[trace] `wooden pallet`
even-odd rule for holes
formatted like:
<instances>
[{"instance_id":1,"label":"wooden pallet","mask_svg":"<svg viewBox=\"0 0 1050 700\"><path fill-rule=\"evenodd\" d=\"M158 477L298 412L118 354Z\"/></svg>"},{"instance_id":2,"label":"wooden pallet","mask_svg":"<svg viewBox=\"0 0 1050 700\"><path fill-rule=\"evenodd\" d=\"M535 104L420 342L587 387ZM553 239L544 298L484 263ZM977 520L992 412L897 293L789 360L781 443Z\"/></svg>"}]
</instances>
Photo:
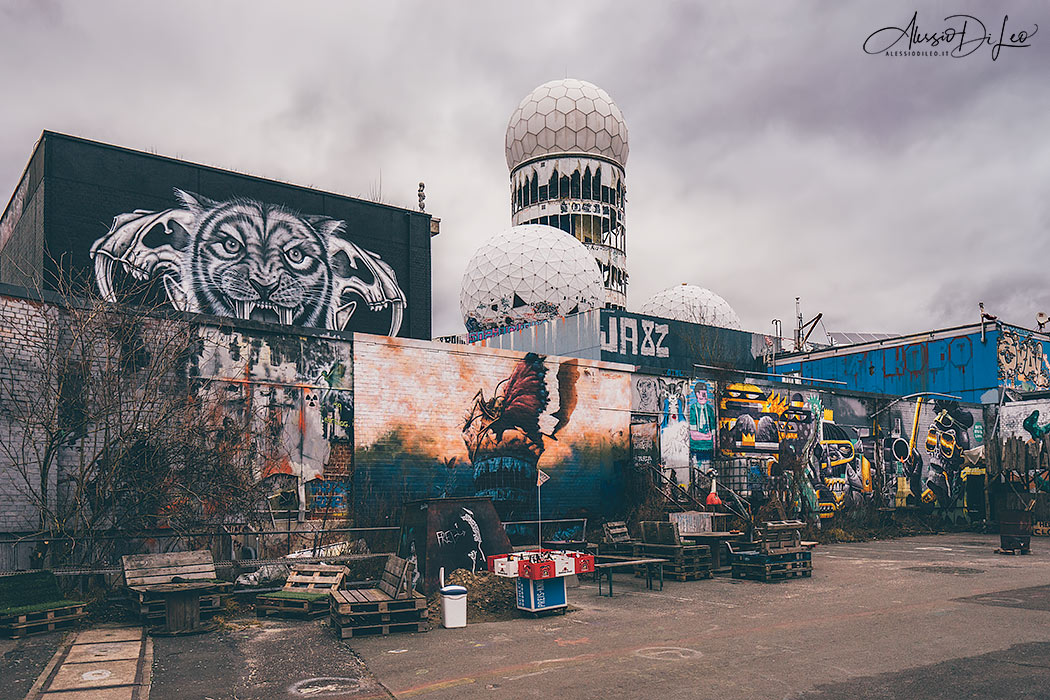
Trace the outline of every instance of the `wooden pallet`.
<instances>
[{"instance_id":1,"label":"wooden pallet","mask_svg":"<svg viewBox=\"0 0 1050 700\"><path fill-rule=\"evenodd\" d=\"M426 607L426 597L412 590L411 597L399 599L393 599L378 589L350 589L332 592L329 598L332 614L337 615L350 616L371 613L388 613L422 609Z\"/></svg>"},{"instance_id":2,"label":"wooden pallet","mask_svg":"<svg viewBox=\"0 0 1050 700\"><path fill-rule=\"evenodd\" d=\"M86 602L65 599L59 586L57 577L50 570L34 570L0 577L0 636L17 638L69 627L85 616Z\"/></svg>"},{"instance_id":3,"label":"wooden pallet","mask_svg":"<svg viewBox=\"0 0 1050 700\"><path fill-rule=\"evenodd\" d=\"M11 639L18 639L26 636L71 628L81 619L86 616L86 612L75 616L49 620L43 620L35 622L29 622L19 625L12 626L6 629L7 636Z\"/></svg>"},{"instance_id":4,"label":"wooden pallet","mask_svg":"<svg viewBox=\"0 0 1050 700\"><path fill-rule=\"evenodd\" d=\"M812 577L812 568L802 568L777 571L763 572L743 570L735 565L732 570L732 577L736 579L741 579L754 580L764 582L775 582L793 578Z\"/></svg>"},{"instance_id":5,"label":"wooden pallet","mask_svg":"<svg viewBox=\"0 0 1050 700\"><path fill-rule=\"evenodd\" d=\"M336 614L335 618L343 625L371 626L392 623L400 623L425 621L427 614L427 608L419 608L417 609L344 615Z\"/></svg>"},{"instance_id":6,"label":"wooden pallet","mask_svg":"<svg viewBox=\"0 0 1050 700\"><path fill-rule=\"evenodd\" d=\"M139 592L139 597L133 606L132 611L138 613L143 619L151 620L163 619L166 614L165 601L153 594ZM200 595L200 612L202 617L216 614L221 610L222 600L220 594Z\"/></svg>"},{"instance_id":7,"label":"wooden pallet","mask_svg":"<svg viewBox=\"0 0 1050 700\"><path fill-rule=\"evenodd\" d=\"M258 596L256 604L256 614L261 617L272 616L311 619L323 616L330 611L329 600L323 597L310 599L306 598L297 599L291 598Z\"/></svg>"},{"instance_id":8,"label":"wooden pallet","mask_svg":"<svg viewBox=\"0 0 1050 700\"><path fill-rule=\"evenodd\" d=\"M732 555L731 564L752 565L757 564L762 565L769 564L795 562L812 562L812 552L804 550L794 552L768 553L753 551L736 552Z\"/></svg>"},{"instance_id":9,"label":"wooden pallet","mask_svg":"<svg viewBox=\"0 0 1050 700\"><path fill-rule=\"evenodd\" d=\"M409 632L426 632L428 629L428 622L410 622L408 623L395 623L363 627L336 627L337 636L341 639L345 639L355 637L377 635L387 635L392 633Z\"/></svg>"},{"instance_id":10,"label":"wooden pallet","mask_svg":"<svg viewBox=\"0 0 1050 700\"><path fill-rule=\"evenodd\" d=\"M664 575L664 580L673 580L682 582L709 579L712 578L712 573L709 568L705 570L685 573L673 572L668 572L665 568Z\"/></svg>"},{"instance_id":11,"label":"wooden pallet","mask_svg":"<svg viewBox=\"0 0 1050 700\"><path fill-rule=\"evenodd\" d=\"M801 542L801 530L803 522L795 520L779 521L767 522L762 526L756 528L755 535L760 550L765 553L780 553L800 551L802 547Z\"/></svg>"},{"instance_id":12,"label":"wooden pallet","mask_svg":"<svg viewBox=\"0 0 1050 700\"><path fill-rule=\"evenodd\" d=\"M7 615L0 615L0 627L6 628L19 625L62 620L66 618L79 618L85 615L85 604L79 603L74 605L70 605L44 610Z\"/></svg>"},{"instance_id":13,"label":"wooden pallet","mask_svg":"<svg viewBox=\"0 0 1050 700\"><path fill-rule=\"evenodd\" d=\"M812 563L807 558L787 561L778 561L762 563L746 563L734 562L732 566L732 578L738 578L765 581L772 581L795 577L806 577L812 575Z\"/></svg>"},{"instance_id":14,"label":"wooden pallet","mask_svg":"<svg viewBox=\"0 0 1050 700\"><path fill-rule=\"evenodd\" d=\"M663 569L665 579L684 581L705 579L711 576L711 567L710 547L706 545L666 545L643 543L636 545L634 555L640 558L650 557L663 558L668 560ZM635 576L645 576L645 569L640 567L635 570Z\"/></svg>"},{"instance_id":15,"label":"wooden pallet","mask_svg":"<svg viewBox=\"0 0 1050 700\"><path fill-rule=\"evenodd\" d=\"M326 593L333 590L338 590L342 584L343 578L348 572L347 567L319 564L295 564L283 588L287 591Z\"/></svg>"}]
</instances>

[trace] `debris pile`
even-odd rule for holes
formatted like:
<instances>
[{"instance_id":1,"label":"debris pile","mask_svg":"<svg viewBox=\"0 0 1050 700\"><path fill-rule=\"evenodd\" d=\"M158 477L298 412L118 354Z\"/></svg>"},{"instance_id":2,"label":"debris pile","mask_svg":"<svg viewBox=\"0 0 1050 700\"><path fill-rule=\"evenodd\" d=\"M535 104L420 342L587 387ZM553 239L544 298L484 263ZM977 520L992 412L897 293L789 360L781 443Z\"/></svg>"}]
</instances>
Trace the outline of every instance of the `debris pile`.
<instances>
[{"instance_id":1,"label":"debris pile","mask_svg":"<svg viewBox=\"0 0 1050 700\"><path fill-rule=\"evenodd\" d=\"M515 588L514 579L498 576L487 571L473 573L463 569L457 569L445 578L445 583L464 586L467 590L467 613L469 622L484 622L514 619L519 617L515 602ZM431 598L428 605L428 616L433 623L440 624L441 616L441 593L435 593Z\"/></svg>"}]
</instances>

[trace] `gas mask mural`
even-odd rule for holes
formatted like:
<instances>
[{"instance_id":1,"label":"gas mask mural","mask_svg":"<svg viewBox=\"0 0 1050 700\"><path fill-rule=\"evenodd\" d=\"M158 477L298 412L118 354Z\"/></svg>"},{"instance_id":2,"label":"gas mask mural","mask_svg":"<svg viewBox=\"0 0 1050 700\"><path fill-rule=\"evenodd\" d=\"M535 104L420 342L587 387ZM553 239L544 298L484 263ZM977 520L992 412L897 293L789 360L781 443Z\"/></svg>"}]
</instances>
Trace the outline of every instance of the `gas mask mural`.
<instances>
[{"instance_id":1,"label":"gas mask mural","mask_svg":"<svg viewBox=\"0 0 1050 700\"><path fill-rule=\"evenodd\" d=\"M90 250L97 287L104 298L114 302L126 288L159 283L167 302L179 310L291 325L345 330L356 312L389 313L389 335L399 333L407 302L392 268L376 254L358 246L347 237L345 222L324 216L300 214L284 206L240 198L218 201L175 189L180 205L160 212L140 210L116 216L108 233L94 242Z\"/></svg>"}]
</instances>

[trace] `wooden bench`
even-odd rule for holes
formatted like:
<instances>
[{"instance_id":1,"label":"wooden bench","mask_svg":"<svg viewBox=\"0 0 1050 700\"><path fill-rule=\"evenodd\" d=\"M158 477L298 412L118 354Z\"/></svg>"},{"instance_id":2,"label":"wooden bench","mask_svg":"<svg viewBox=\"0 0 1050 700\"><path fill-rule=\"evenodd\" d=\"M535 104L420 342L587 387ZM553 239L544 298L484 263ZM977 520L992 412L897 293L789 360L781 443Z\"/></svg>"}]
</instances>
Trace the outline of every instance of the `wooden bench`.
<instances>
[{"instance_id":1,"label":"wooden bench","mask_svg":"<svg viewBox=\"0 0 1050 700\"><path fill-rule=\"evenodd\" d=\"M657 572L661 590L663 590L663 564L669 562L665 558L639 558L622 556L600 555L601 562L595 564L595 576L598 581L598 594L602 596L602 577L606 578L608 582L608 596L612 598L612 572L618 568L629 568L633 571L635 567L645 566L647 582L647 588L653 589L653 575L655 566Z\"/></svg>"},{"instance_id":2,"label":"wooden bench","mask_svg":"<svg viewBox=\"0 0 1050 700\"><path fill-rule=\"evenodd\" d=\"M51 571L41 570L0 577L0 632L13 639L69 627L85 616L85 602L65 599L59 587L57 578Z\"/></svg>"},{"instance_id":3,"label":"wooden bench","mask_svg":"<svg viewBox=\"0 0 1050 700\"><path fill-rule=\"evenodd\" d=\"M294 564L282 591L258 596L256 600L256 611L259 616L273 615L311 618L323 615L330 608L328 600L330 592L339 590L345 577L350 571L344 566L317 564Z\"/></svg>"},{"instance_id":4,"label":"wooden bench","mask_svg":"<svg viewBox=\"0 0 1050 700\"><path fill-rule=\"evenodd\" d=\"M154 631L171 634L195 633L209 629L201 624L202 617L211 616L220 609L221 594L233 585L217 579L214 563L210 552L206 550L199 551L156 554L126 555L122 557L125 585L131 593L132 605L137 604L137 610L145 622L154 624L161 619L165 623Z\"/></svg>"},{"instance_id":5,"label":"wooden bench","mask_svg":"<svg viewBox=\"0 0 1050 700\"><path fill-rule=\"evenodd\" d=\"M337 590L330 593L331 621L338 637L342 639L358 636L376 634L386 635L392 632L413 631L426 631L426 597L412 589L414 567L411 561L392 555L388 559L376 588Z\"/></svg>"}]
</instances>

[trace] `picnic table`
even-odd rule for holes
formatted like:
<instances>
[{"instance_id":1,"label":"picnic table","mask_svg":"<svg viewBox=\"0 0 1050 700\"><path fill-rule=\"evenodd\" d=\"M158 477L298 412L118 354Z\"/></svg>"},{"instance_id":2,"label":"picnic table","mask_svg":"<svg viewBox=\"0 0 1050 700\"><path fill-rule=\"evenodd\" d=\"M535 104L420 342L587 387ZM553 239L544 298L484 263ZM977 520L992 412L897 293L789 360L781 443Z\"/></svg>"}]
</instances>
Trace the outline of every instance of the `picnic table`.
<instances>
[{"instance_id":1,"label":"picnic table","mask_svg":"<svg viewBox=\"0 0 1050 700\"><path fill-rule=\"evenodd\" d=\"M191 634L209 631L216 626L202 624L202 596L208 596L208 612L217 611L219 604L219 593L228 589L232 584L217 579L213 560L209 550L155 554L127 555L122 557L125 583L143 618L148 621L162 616L165 624L152 630L156 634Z\"/></svg>"},{"instance_id":2,"label":"picnic table","mask_svg":"<svg viewBox=\"0 0 1050 700\"><path fill-rule=\"evenodd\" d=\"M658 576L661 591L663 588L663 565L670 560L662 558L641 558L622 556L602 555L596 559L604 560L595 564L595 575L598 581L598 594L602 596L602 577L606 578L608 582L608 597L612 597L612 574L615 569L626 568L645 567L647 588L653 590L654 568Z\"/></svg>"}]
</instances>

